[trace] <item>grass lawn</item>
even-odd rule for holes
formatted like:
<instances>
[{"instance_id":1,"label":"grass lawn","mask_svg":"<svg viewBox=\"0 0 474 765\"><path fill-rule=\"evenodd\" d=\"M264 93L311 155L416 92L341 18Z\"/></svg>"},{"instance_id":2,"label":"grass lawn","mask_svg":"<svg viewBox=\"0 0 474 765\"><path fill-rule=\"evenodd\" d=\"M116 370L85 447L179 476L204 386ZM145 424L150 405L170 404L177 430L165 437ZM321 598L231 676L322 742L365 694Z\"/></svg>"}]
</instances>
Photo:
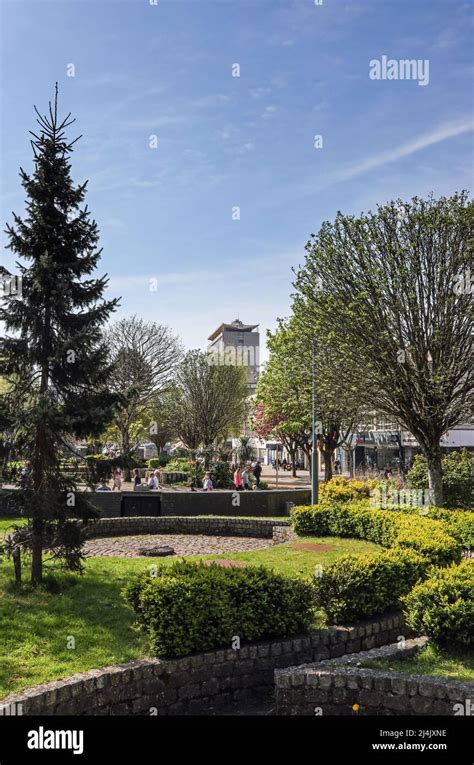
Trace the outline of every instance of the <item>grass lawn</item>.
<instances>
[{"instance_id":1,"label":"grass lawn","mask_svg":"<svg viewBox=\"0 0 474 765\"><path fill-rule=\"evenodd\" d=\"M12 525L14 524L21 525L25 523L27 519L21 518L6 518L0 517L0 538L6 533L12 532Z\"/></svg>"},{"instance_id":2,"label":"grass lawn","mask_svg":"<svg viewBox=\"0 0 474 765\"><path fill-rule=\"evenodd\" d=\"M413 658L404 660L368 660L361 663L362 667L377 669L391 670L401 672L408 672L421 675L433 675L465 682L474 682L474 653L466 651L458 652L443 650L429 644Z\"/></svg>"},{"instance_id":3,"label":"grass lawn","mask_svg":"<svg viewBox=\"0 0 474 765\"><path fill-rule=\"evenodd\" d=\"M176 558L103 558L87 558L85 575L81 577L53 570L49 577L54 587L45 585L33 591L26 585L21 591L12 584L13 570L11 561L2 559L0 563L0 698L39 683L62 678L82 671L147 656L147 641L132 628L134 614L121 597L121 589L131 575L144 570L152 564L169 566ZM273 567L278 572L295 575L312 575L317 564L328 565L343 554L351 552L361 554L381 549L376 545L367 541L326 537L303 537L300 542L330 546L327 551L297 550L292 542L258 551L201 556L208 559L217 558L235 559ZM75 649L67 648L70 635L75 639ZM26 581L29 573L25 566L23 575ZM7 525L2 519L0 533Z\"/></svg>"}]
</instances>

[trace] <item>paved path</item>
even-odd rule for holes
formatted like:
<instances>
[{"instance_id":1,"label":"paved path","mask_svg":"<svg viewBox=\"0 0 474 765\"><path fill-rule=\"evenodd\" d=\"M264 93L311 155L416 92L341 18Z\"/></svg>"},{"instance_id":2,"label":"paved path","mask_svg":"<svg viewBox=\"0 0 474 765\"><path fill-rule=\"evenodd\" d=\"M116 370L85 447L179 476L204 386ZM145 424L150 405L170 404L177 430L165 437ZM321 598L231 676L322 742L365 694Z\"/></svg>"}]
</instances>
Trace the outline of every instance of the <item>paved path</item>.
<instances>
[{"instance_id":1,"label":"paved path","mask_svg":"<svg viewBox=\"0 0 474 765\"><path fill-rule=\"evenodd\" d=\"M141 547L170 546L174 548L176 556L184 556L214 554L220 554L231 552L252 551L264 549L273 545L272 539L238 537L224 536L226 537L199 535L158 535L154 534L148 535L143 535L101 538L89 540L85 543L84 550L85 555L89 557L97 556L118 557L140 557L138 551Z\"/></svg>"}]
</instances>

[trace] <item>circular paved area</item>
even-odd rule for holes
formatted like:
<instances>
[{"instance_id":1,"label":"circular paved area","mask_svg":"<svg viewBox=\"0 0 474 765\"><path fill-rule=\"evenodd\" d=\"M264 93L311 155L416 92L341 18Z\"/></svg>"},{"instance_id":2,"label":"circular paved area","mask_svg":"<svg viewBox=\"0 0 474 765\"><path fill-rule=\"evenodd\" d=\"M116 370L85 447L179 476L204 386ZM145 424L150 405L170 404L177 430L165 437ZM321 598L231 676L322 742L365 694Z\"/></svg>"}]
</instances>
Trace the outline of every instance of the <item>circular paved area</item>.
<instances>
[{"instance_id":1,"label":"circular paved area","mask_svg":"<svg viewBox=\"0 0 474 765\"><path fill-rule=\"evenodd\" d=\"M261 550L273 545L272 539L223 536L189 535L158 535L154 534L148 535L143 535L100 538L87 540L84 546L84 552L86 556L135 557L140 557L138 550L143 547L168 545L174 548L176 556L204 555L209 554L221 554L227 552L235 552Z\"/></svg>"}]
</instances>

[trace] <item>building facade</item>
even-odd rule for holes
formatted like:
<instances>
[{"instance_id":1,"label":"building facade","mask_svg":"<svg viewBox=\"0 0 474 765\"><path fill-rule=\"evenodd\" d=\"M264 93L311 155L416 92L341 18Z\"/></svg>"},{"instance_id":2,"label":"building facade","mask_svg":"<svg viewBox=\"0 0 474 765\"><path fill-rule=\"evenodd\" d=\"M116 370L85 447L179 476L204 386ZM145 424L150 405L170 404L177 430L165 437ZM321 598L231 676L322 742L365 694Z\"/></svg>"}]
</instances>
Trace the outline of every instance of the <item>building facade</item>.
<instances>
[{"instance_id":1,"label":"building facade","mask_svg":"<svg viewBox=\"0 0 474 765\"><path fill-rule=\"evenodd\" d=\"M249 389L249 394L255 393L259 373L260 359L260 335L258 331L258 325L247 325L236 319L231 324L223 323L207 338L209 342L207 351L213 363L220 365L243 365L246 369L247 382Z\"/></svg>"}]
</instances>

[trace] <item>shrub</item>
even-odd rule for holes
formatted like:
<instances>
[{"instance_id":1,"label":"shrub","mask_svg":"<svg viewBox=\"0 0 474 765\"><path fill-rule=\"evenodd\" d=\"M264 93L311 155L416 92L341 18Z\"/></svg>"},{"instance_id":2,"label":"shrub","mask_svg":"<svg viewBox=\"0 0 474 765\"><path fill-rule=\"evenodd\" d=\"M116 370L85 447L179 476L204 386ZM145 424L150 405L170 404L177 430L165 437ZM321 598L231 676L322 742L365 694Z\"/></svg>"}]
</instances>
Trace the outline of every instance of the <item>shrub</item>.
<instances>
[{"instance_id":1,"label":"shrub","mask_svg":"<svg viewBox=\"0 0 474 765\"><path fill-rule=\"evenodd\" d=\"M139 626L149 637L153 651L159 656L176 657L224 646L231 647L233 637L238 635L243 642L298 634L309 628L313 619L314 597L314 585L306 580L290 578L263 567L225 569L217 565L180 561L169 567L160 567L156 577L141 574L132 579L124 589L124 596L137 614Z\"/></svg>"},{"instance_id":2,"label":"shrub","mask_svg":"<svg viewBox=\"0 0 474 765\"><path fill-rule=\"evenodd\" d=\"M147 462L147 466L151 469L155 469L167 466L171 459L168 455L163 455L155 458L150 458Z\"/></svg>"},{"instance_id":3,"label":"shrub","mask_svg":"<svg viewBox=\"0 0 474 765\"><path fill-rule=\"evenodd\" d=\"M362 481L351 479L347 479L341 476L335 476L328 482L321 485L319 489L319 500L321 504L337 504L337 505L362 501L368 499L371 491L374 487L374 482L370 481Z\"/></svg>"},{"instance_id":4,"label":"shrub","mask_svg":"<svg viewBox=\"0 0 474 765\"><path fill-rule=\"evenodd\" d=\"M438 565L446 565L460 560L461 546L445 529L441 521L418 516L407 516L385 510L378 510L362 505L322 506L294 507L291 514L294 531L299 535L332 535L370 540L385 547L397 547L410 548L421 554L431 563Z\"/></svg>"},{"instance_id":5,"label":"shrub","mask_svg":"<svg viewBox=\"0 0 474 765\"><path fill-rule=\"evenodd\" d=\"M418 633L427 635L434 643L451 647L455 646L470 646L474 644L474 561L468 559L457 566L437 570L435 574L425 581L419 584L409 593L403 599L407 624Z\"/></svg>"},{"instance_id":6,"label":"shrub","mask_svg":"<svg viewBox=\"0 0 474 765\"><path fill-rule=\"evenodd\" d=\"M386 509L411 515L420 516L441 521L445 531L460 543L464 549L471 550L474 544L474 513L466 510L453 510L435 507L419 507L402 506L398 507L391 507Z\"/></svg>"},{"instance_id":7,"label":"shrub","mask_svg":"<svg viewBox=\"0 0 474 765\"><path fill-rule=\"evenodd\" d=\"M381 553L375 553L362 556L346 555L328 567L316 581L316 603L318 607L323 608L329 618L337 623L348 622L382 613L388 609L399 606L401 597L407 593L426 572L429 563L420 555L411 550L396 549Z\"/></svg>"},{"instance_id":8,"label":"shrub","mask_svg":"<svg viewBox=\"0 0 474 765\"><path fill-rule=\"evenodd\" d=\"M188 459L184 458L176 458L169 461L166 466L167 471L172 472L181 472L192 473L192 463Z\"/></svg>"},{"instance_id":9,"label":"shrub","mask_svg":"<svg viewBox=\"0 0 474 765\"><path fill-rule=\"evenodd\" d=\"M442 458L443 489L445 506L449 508L472 508L474 504L474 454L466 449L450 453ZM407 475L407 483L410 488L417 489L428 488L428 475L426 459L423 455L417 455L412 468Z\"/></svg>"},{"instance_id":10,"label":"shrub","mask_svg":"<svg viewBox=\"0 0 474 765\"><path fill-rule=\"evenodd\" d=\"M214 463L211 470L211 474L213 479L213 484L215 488L229 488L233 486L233 476L228 462L223 461Z\"/></svg>"}]
</instances>

